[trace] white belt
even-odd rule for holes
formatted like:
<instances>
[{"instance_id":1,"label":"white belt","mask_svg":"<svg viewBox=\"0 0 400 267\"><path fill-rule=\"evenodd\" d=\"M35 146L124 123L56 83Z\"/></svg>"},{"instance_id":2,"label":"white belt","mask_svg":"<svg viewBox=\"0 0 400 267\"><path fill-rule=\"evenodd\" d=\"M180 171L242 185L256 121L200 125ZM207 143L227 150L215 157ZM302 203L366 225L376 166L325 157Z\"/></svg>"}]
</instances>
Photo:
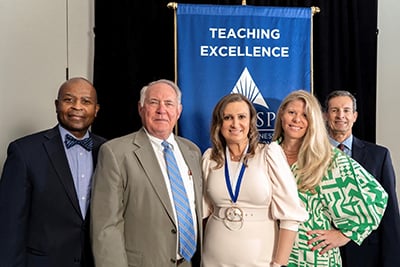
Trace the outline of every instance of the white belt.
<instances>
[{"instance_id":1,"label":"white belt","mask_svg":"<svg viewBox=\"0 0 400 267\"><path fill-rule=\"evenodd\" d=\"M242 215L243 221L264 221L268 219L268 209L266 208L254 209L256 208L247 208L236 206L232 206L239 208L243 213ZM231 209L233 207L214 207L214 210L213 215L218 218L223 220L226 219L226 215L227 209Z\"/></svg>"}]
</instances>

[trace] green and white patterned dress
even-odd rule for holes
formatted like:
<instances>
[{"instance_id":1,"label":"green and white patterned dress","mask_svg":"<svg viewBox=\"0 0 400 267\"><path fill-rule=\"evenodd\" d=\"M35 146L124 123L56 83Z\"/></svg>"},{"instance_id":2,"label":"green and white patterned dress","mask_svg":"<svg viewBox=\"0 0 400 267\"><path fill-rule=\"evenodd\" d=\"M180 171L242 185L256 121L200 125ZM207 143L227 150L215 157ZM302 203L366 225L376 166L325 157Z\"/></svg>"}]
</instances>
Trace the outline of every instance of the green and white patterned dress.
<instances>
[{"instance_id":1,"label":"green and white patterned dress","mask_svg":"<svg viewBox=\"0 0 400 267\"><path fill-rule=\"evenodd\" d=\"M320 249L311 252L311 246L306 243L311 237L306 234L307 231L320 229L327 230L335 228L340 230L345 235L358 244L361 244L370 233L377 228L381 220L387 204L388 196L382 187L371 174L370 174L357 162L334 147L333 162L327 174L322 180L321 185L316 189L317 193L315 194L299 192L299 196L303 202L309 214L309 219L300 225L299 230L289 261L288 267L338 267L342 266L339 247L330 250L323 255L319 255ZM294 174L297 167L295 162L291 167Z\"/></svg>"}]
</instances>

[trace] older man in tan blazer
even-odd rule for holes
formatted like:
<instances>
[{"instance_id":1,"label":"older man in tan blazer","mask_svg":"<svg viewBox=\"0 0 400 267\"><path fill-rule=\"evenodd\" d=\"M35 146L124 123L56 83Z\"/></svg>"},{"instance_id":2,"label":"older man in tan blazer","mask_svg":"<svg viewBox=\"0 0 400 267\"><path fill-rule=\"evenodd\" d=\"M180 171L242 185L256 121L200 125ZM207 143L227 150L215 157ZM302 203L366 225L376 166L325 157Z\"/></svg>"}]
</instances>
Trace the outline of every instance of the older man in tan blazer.
<instances>
[{"instance_id":1,"label":"older man in tan blazer","mask_svg":"<svg viewBox=\"0 0 400 267\"><path fill-rule=\"evenodd\" d=\"M91 216L91 237L96 267L121 267L133 266L154 267L177 266L187 267L200 265L200 255L202 240L202 214L201 205L202 199L201 152L195 144L188 140L173 134L173 129L182 111L180 90L173 82L166 80L158 80L142 88L138 107L143 126L139 131L107 142L100 148L98 162L94 177ZM195 255L185 258L180 251L179 232L177 217L166 165L161 144L165 140L171 144L189 201L195 232L196 248Z\"/></svg>"}]
</instances>

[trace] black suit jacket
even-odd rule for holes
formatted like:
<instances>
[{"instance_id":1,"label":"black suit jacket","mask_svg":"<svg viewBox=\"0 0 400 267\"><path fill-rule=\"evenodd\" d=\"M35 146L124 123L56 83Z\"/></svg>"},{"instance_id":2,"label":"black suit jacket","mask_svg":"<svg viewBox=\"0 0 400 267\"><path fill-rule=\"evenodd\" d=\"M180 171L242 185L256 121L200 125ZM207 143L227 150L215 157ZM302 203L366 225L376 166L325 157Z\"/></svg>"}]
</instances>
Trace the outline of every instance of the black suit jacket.
<instances>
[{"instance_id":1,"label":"black suit jacket","mask_svg":"<svg viewBox=\"0 0 400 267\"><path fill-rule=\"evenodd\" d=\"M352 153L352 157L357 161L378 180L388 194L388 204L381 222L377 230L373 231L364 241L360 246L351 241L348 244L341 248L341 252L343 260L343 267L398 267L400 256L400 221L398 201L396 194L395 175L389 150L387 148L371 143L353 137Z\"/></svg>"},{"instance_id":2,"label":"black suit jacket","mask_svg":"<svg viewBox=\"0 0 400 267\"><path fill-rule=\"evenodd\" d=\"M72 176L58 127L27 136L10 143L7 157L0 182L0 267L16 266L43 267L90 267L94 266L89 240L89 214L84 221L80 210ZM106 140L91 133L94 143L93 155L94 167L97 159L98 148Z\"/></svg>"}]
</instances>

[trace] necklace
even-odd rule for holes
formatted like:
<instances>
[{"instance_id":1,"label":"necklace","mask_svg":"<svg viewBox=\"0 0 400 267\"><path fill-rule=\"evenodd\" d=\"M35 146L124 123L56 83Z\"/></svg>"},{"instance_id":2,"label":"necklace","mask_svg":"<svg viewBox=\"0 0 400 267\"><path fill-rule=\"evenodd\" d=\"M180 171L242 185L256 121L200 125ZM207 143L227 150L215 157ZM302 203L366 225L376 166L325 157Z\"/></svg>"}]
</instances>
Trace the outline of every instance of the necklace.
<instances>
[{"instance_id":1,"label":"necklace","mask_svg":"<svg viewBox=\"0 0 400 267\"><path fill-rule=\"evenodd\" d=\"M240 161L240 160L242 157L242 155L236 156L232 154L230 154L230 157L232 161Z\"/></svg>"},{"instance_id":2,"label":"necklace","mask_svg":"<svg viewBox=\"0 0 400 267\"><path fill-rule=\"evenodd\" d=\"M287 150L287 149L282 143L282 146L284 153L286 156L287 160L289 164L290 165L297 161L298 154L298 150Z\"/></svg>"},{"instance_id":3,"label":"necklace","mask_svg":"<svg viewBox=\"0 0 400 267\"><path fill-rule=\"evenodd\" d=\"M228 148L229 153L230 157L231 160L234 161L240 161L242 159L244 151L246 151L247 147L246 145L246 149L245 149L238 155L236 155Z\"/></svg>"},{"instance_id":4,"label":"necklace","mask_svg":"<svg viewBox=\"0 0 400 267\"><path fill-rule=\"evenodd\" d=\"M292 158L297 157L298 153L298 151L290 151L284 150L285 155L289 158Z\"/></svg>"}]
</instances>

